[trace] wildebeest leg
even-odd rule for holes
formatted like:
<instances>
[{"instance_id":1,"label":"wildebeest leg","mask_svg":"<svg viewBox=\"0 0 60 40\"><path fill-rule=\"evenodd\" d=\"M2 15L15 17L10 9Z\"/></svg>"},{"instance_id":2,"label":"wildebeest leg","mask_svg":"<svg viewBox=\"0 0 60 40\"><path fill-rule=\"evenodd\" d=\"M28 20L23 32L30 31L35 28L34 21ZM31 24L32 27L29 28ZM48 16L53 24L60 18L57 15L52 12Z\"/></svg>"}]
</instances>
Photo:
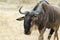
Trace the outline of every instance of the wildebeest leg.
<instances>
[{"instance_id":1,"label":"wildebeest leg","mask_svg":"<svg viewBox=\"0 0 60 40\"><path fill-rule=\"evenodd\" d=\"M58 35L58 31L59 27L57 26L56 25L57 29L56 27L55 29L54 40L55 40L56 37L57 39L58 40L59 40Z\"/></svg>"},{"instance_id":2,"label":"wildebeest leg","mask_svg":"<svg viewBox=\"0 0 60 40\"><path fill-rule=\"evenodd\" d=\"M51 37L54 31L55 30L51 29L49 35L48 36L48 40L50 40Z\"/></svg>"},{"instance_id":3,"label":"wildebeest leg","mask_svg":"<svg viewBox=\"0 0 60 40\"><path fill-rule=\"evenodd\" d=\"M41 31L40 29L40 33L39 40L43 40L43 35L46 29L46 27L44 27Z\"/></svg>"}]
</instances>

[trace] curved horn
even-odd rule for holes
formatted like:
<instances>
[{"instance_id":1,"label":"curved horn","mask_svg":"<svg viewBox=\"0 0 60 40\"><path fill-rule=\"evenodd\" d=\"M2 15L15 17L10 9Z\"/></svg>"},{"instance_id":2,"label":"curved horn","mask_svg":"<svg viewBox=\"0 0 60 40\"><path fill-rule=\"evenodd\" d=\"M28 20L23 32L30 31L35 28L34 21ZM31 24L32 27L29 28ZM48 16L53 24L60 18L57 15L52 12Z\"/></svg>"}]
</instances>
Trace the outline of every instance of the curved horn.
<instances>
[{"instance_id":1,"label":"curved horn","mask_svg":"<svg viewBox=\"0 0 60 40\"><path fill-rule=\"evenodd\" d=\"M21 10L23 6L21 6L19 10L20 13L23 14L25 13L21 12Z\"/></svg>"}]
</instances>

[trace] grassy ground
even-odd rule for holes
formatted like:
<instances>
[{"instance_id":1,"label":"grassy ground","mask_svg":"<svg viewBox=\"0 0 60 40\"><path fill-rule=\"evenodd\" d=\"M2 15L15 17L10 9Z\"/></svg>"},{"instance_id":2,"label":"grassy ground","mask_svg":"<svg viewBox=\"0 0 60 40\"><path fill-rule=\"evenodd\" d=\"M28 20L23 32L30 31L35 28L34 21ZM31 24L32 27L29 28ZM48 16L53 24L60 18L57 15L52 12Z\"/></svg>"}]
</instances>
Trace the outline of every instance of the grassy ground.
<instances>
[{"instance_id":1,"label":"grassy ground","mask_svg":"<svg viewBox=\"0 0 60 40\"><path fill-rule=\"evenodd\" d=\"M31 35L25 35L24 32L23 21L20 21L20 22L16 20L18 18L22 16L25 16L21 14L20 15L18 11L20 6L23 5L24 6L22 10L23 11L29 10L29 11L34 7L36 3L34 4L35 3L28 5L30 4L22 4L21 2L21 5L15 4L10 4L4 3L0 3L0 40L38 40L38 38L39 34L37 30L33 31ZM48 37L49 30L47 29L44 35L44 40L47 40L47 35ZM52 36L51 40L53 40L53 37L55 36ZM57 32L60 33L60 30ZM59 37L60 39L60 35L59 33Z\"/></svg>"}]
</instances>

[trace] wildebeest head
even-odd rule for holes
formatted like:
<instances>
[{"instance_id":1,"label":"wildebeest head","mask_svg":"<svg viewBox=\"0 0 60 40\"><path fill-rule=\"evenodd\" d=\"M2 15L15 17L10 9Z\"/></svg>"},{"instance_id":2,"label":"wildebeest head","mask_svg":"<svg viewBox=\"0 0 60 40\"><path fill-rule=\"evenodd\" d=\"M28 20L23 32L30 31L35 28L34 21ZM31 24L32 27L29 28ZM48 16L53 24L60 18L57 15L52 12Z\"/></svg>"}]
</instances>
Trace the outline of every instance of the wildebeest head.
<instances>
[{"instance_id":1,"label":"wildebeest head","mask_svg":"<svg viewBox=\"0 0 60 40\"><path fill-rule=\"evenodd\" d=\"M27 11L23 13L22 11L21 13L22 6L19 10L19 11L21 14L25 14L26 15L20 18L15 19L19 21L24 20L24 33L27 35L31 33L31 27L32 27L31 23L32 19L36 16L34 12L31 12Z\"/></svg>"},{"instance_id":2,"label":"wildebeest head","mask_svg":"<svg viewBox=\"0 0 60 40\"><path fill-rule=\"evenodd\" d=\"M37 9L38 11L41 11L41 12L36 12L36 8L35 11L32 11L32 12L27 11L23 13L23 12L21 12L21 9L22 7L19 9L19 11L21 14L25 14L25 16L22 17L17 19L19 21L24 19L24 32L26 35L29 35L31 33L31 29L33 25L38 25L41 21L40 21L43 18L44 12L43 11L45 11L46 12L47 9L46 8L47 8L47 5L45 4L44 3L41 6L38 7L42 7L43 10L39 10L39 9ZM41 19L39 20L39 19Z\"/></svg>"}]
</instances>

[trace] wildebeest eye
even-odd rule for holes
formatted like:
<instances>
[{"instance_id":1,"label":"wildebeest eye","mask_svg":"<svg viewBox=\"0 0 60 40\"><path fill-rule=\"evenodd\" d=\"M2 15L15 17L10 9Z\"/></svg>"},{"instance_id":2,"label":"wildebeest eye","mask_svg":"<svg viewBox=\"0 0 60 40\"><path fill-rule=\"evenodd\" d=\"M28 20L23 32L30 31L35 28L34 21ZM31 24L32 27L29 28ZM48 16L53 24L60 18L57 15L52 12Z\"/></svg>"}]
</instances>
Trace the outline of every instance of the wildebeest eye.
<instances>
[{"instance_id":1,"label":"wildebeest eye","mask_svg":"<svg viewBox=\"0 0 60 40\"><path fill-rule=\"evenodd\" d=\"M35 14L32 18L32 20L37 20L38 18L37 14L36 16Z\"/></svg>"},{"instance_id":2,"label":"wildebeest eye","mask_svg":"<svg viewBox=\"0 0 60 40\"><path fill-rule=\"evenodd\" d=\"M37 17L35 14L33 17Z\"/></svg>"},{"instance_id":3,"label":"wildebeest eye","mask_svg":"<svg viewBox=\"0 0 60 40\"><path fill-rule=\"evenodd\" d=\"M35 15L33 16L36 17L39 15L37 14Z\"/></svg>"}]
</instances>

